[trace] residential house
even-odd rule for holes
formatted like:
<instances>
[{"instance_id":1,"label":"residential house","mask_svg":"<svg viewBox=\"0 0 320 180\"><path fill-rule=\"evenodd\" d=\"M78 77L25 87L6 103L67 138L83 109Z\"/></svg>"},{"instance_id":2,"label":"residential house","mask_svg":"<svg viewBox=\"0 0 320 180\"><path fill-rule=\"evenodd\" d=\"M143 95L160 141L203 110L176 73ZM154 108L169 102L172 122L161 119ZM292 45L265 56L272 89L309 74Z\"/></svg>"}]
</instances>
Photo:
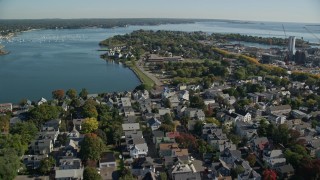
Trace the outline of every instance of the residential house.
<instances>
[{"instance_id":1,"label":"residential house","mask_svg":"<svg viewBox=\"0 0 320 180\"><path fill-rule=\"evenodd\" d=\"M119 106L120 107L131 107L131 102L130 98L126 97L122 97L121 99L120 97Z\"/></svg>"},{"instance_id":2,"label":"residential house","mask_svg":"<svg viewBox=\"0 0 320 180\"><path fill-rule=\"evenodd\" d=\"M276 168L277 173L279 177L279 178L284 179L290 179L294 174L294 167L293 169L292 165L288 164L286 165L280 166Z\"/></svg>"},{"instance_id":3,"label":"residential house","mask_svg":"<svg viewBox=\"0 0 320 180\"><path fill-rule=\"evenodd\" d=\"M25 155L22 157L22 161L23 163L27 169L31 169L34 170L39 168L40 167L40 163L42 159L44 159L48 157L47 153L46 155Z\"/></svg>"},{"instance_id":4,"label":"residential house","mask_svg":"<svg viewBox=\"0 0 320 180\"><path fill-rule=\"evenodd\" d=\"M82 127L81 126L85 119L73 119L73 124L77 131L81 131Z\"/></svg>"},{"instance_id":5,"label":"residential house","mask_svg":"<svg viewBox=\"0 0 320 180\"><path fill-rule=\"evenodd\" d=\"M153 143L156 143L156 139L161 138L165 137L164 136L164 132L159 130L154 130L156 131L152 131L152 136L153 134L152 138L153 136Z\"/></svg>"},{"instance_id":6,"label":"residential house","mask_svg":"<svg viewBox=\"0 0 320 180\"><path fill-rule=\"evenodd\" d=\"M121 125L123 126L122 127L123 131L130 131L139 130L140 128L140 124L138 123L125 123Z\"/></svg>"},{"instance_id":7,"label":"residential house","mask_svg":"<svg viewBox=\"0 0 320 180\"><path fill-rule=\"evenodd\" d=\"M41 139L39 140L35 140L31 141L30 146L29 144L29 149L32 154L39 155L43 155L51 153L53 149L53 143L51 139Z\"/></svg>"},{"instance_id":8,"label":"residential house","mask_svg":"<svg viewBox=\"0 0 320 180\"><path fill-rule=\"evenodd\" d=\"M186 90L187 89L187 85L185 84L178 84L177 87L178 92L179 91Z\"/></svg>"},{"instance_id":9,"label":"residential house","mask_svg":"<svg viewBox=\"0 0 320 180\"><path fill-rule=\"evenodd\" d=\"M281 114L269 114L268 118L269 122L270 122L277 125L284 124L286 121L286 116Z\"/></svg>"},{"instance_id":10,"label":"residential house","mask_svg":"<svg viewBox=\"0 0 320 180\"><path fill-rule=\"evenodd\" d=\"M263 160L267 163L269 167L274 168L281 166L286 164L286 160L283 155L282 150L273 150L269 151L266 151L263 155Z\"/></svg>"},{"instance_id":11,"label":"residential house","mask_svg":"<svg viewBox=\"0 0 320 180\"><path fill-rule=\"evenodd\" d=\"M246 170L242 173L238 174L237 180L260 180L262 179L261 175L254 170L252 169L248 169L250 170Z\"/></svg>"},{"instance_id":12,"label":"residential house","mask_svg":"<svg viewBox=\"0 0 320 180\"><path fill-rule=\"evenodd\" d=\"M2 103L4 104L0 104L0 113L11 112L12 112L13 108L12 103Z\"/></svg>"},{"instance_id":13,"label":"residential house","mask_svg":"<svg viewBox=\"0 0 320 180\"><path fill-rule=\"evenodd\" d=\"M281 105L279 106L273 106L267 107L266 112L269 114L289 114L291 111L291 106L289 105Z\"/></svg>"},{"instance_id":14,"label":"residential house","mask_svg":"<svg viewBox=\"0 0 320 180\"><path fill-rule=\"evenodd\" d=\"M129 151L130 153L130 157L135 158L137 158L146 157L148 153L148 147L146 143L142 143L144 144L135 144L132 146L131 147Z\"/></svg>"},{"instance_id":15,"label":"residential house","mask_svg":"<svg viewBox=\"0 0 320 180\"><path fill-rule=\"evenodd\" d=\"M196 171L193 165L183 164L179 164L172 167L172 171L170 171L171 178L174 180L183 180L190 179L197 180L201 180L201 177L200 172L196 172Z\"/></svg>"},{"instance_id":16,"label":"residential house","mask_svg":"<svg viewBox=\"0 0 320 180\"><path fill-rule=\"evenodd\" d=\"M157 109L159 110L158 114L161 116L162 116L168 113L169 114L171 114L171 110L168 108L159 108L161 109Z\"/></svg>"},{"instance_id":17,"label":"residential house","mask_svg":"<svg viewBox=\"0 0 320 180\"><path fill-rule=\"evenodd\" d=\"M153 161L154 160L150 157L144 157L142 158L138 158L133 161L133 163L131 163L131 168L132 174L138 177L143 177L148 173L155 173L155 167Z\"/></svg>"},{"instance_id":18,"label":"residential house","mask_svg":"<svg viewBox=\"0 0 320 180\"><path fill-rule=\"evenodd\" d=\"M44 123L42 127L45 128L53 128L54 131L59 131L59 128L61 123L61 119L53 119L51 120L50 120Z\"/></svg>"},{"instance_id":19,"label":"residential house","mask_svg":"<svg viewBox=\"0 0 320 180\"><path fill-rule=\"evenodd\" d=\"M149 120L148 119L147 126L151 128L152 131L158 130L160 128L161 124L161 123L158 119L154 118L153 118Z\"/></svg>"},{"instance_id":20,"label":"residential house","mask_svg":"<svg viewBox=\"0 0 320 180\"><path fill-rule=\"evenodd\" d=\"M82 180L83 178L83 173L84 169L82 168L80 169L72 169L56 170L55 173L55 180L71 180L69 179L76 180Z\"/></svg>"},{"instance_id":21,"label":"residential house","mask_svg":"<svg viewBox=\"0 0 320 180\"><path fill-rule=\"evenodd\" d=\"M203 121L205 120L205 115L203 111L204 110L192 108L186 108L184 112L184 115L192 119L195 119Z\"/></svg>"},{"instance_id":22,"label":"residential house","mask_svg":"<svg viewBox=\"0 0 320 180\"><path fill-rule=\"evenodd\" d=\"M159 156L162 157L168 156L172 156L172 150L175 149L179 149L178 144L176 143L162 143L160 144L159 145Z\"/></svg>"},{"instance_id":23,"label":"residential house","mask_svg":"<svg viewBox=\"0 0 320 180\"><path fill-rule=\"evenodd\" d=\"M133 108L131 107L122 107L122 113L123 113L125 117L131 116L135 116L135 113Z\"/></svg>"},{"instance_id":24,"label":"residential house","mask_svg":"<svg viewBox=\"0 0 320 180\"><path fill-rule=\"evenodd\" d=\"M269 145L269 142L267 138L265 137L258 137L251 140L251 147L254 152L258 157L262 157L264 149Z\"/></svg>"},{"instance_id":25,"label":"residential house","mask_svg":"<svg viewBox=\"0 0 320 180\"><path fill-rule=\"evenodd\" d=\"M318 138L314 138L312 139L307 141L307 149L309 150L310 154L311 157L320 158L320 139Z\"/></svg>"},{"instance_id":26,"label":"residential house","mask_svg":"<svg viewBox=\"0 0 320 180\"><path fill-rule=\"evenodd\" d=\"M37 103L38 107L39 106L43 104L48 102L47 101L46 99L42 97Z\"/></svg>"},{"instance_id":27,"label":"residential house","mask_svg":"<svg viewBox=\"0 0 320 180\"><path fill-rule=\"evenodd\" d=\"M242 137L247 137L245 138L250 139L254 136L257 135L257 128L252 124L246 122L238 121L237 121L235 125L236 126L236 130L237 134L241 136Z\"/></svg>"},{"instance_id":28,"label":"residential house","mask_svg":"<svg viewBox=\"0 0 320 180\"><path fill-rule=\"evenodd\" d=\"M251 114L247 112L243 111L239 111L237 114L240 121L247 122L251 122Z\"/></svg>"},{"instance_id":29,"label":"residential house","mask_svg":"<svg viewBox=\"0 0 320 180\"><path fill-rule=\"evenodd\" d=\"M207 136L210 134L214 134L216 130L217 132L218 130L221 131L222 134L222 129L218 129L218 126L216 124L210 123L206 123L208 124L203 125L202 130L202 138L205 140L207 140Z\"/></svg>"},{"instance_id":30,"label":"residential house","mask_svg":"<svg viewBox=\"0 0 320 180\"><path fill-rule=\"evenodd\" d=\"M60 170L71 169L81 169L82 167L82 163L81 159L77 158L63 158L59 160L59 168Z\"/></svg>"},{"instance_id":31,"label":"residential house","mask_svg":"<svg viewBox=\"0 0 320 180\"><path fill-rule=\"evenodd\" d=\"M179 98L177 94L175 94L171 96L167 99L171 102L170 103L172 108L175 108L179 106L180 102Z\"/></svg>"},{"instance_id":32,"label":"residential house","mask_svg":"<svg viewBox=\"0 0 320 180\"><path fill-rule=\"evenodd\" d=\"M166 132L165 136L169 138L174 140L176 137L180 136L180 133L178 132Z\"/></svg>"},{"instance_id":33,"label":"residential house","mask_svg":"<svg viewBox=\"0 0 320 180\"><path fill-rule=\"evenodd\" d=\"M106 153L102 153L101 158L99 161L99 168L108 167L117 167L116 158L115 160L114 153L112 152L104 152Z\"/></svg>"},{"instance_id":34,"label":"residential house","mask_svg":"<svg viewBox=\"0 0 320 180\"><path fill-rule=\"evenodd\" d=\"M228 164L234 164L232 163L238 159L241 159L241 151L237 150L231 150L228 148L227 148L223 150L220 155L219 158L221 160Z\"/></svg>"},{"instance_id":35,"label":"residential house","mask_svg":"<svg viewBox=\"0 0 320 180\"><path fill-rule=\"evenodd\" d=\"M178 97L183 100L185 101L189 101L189 91L187 90L182 90L184 91L180 91L178 94Z\"/></svg>"},{"instance_id":36,"label":"residential house","mask_svg":"<svg viewBox=\"0 0 320 180\"><path fill-rule=\"evenodd\" d=\"M291 113L292 116L297 119L307 118L309 116L307 114L301 111L297 110L292 110Z\"/></svg>"}]
</instances>

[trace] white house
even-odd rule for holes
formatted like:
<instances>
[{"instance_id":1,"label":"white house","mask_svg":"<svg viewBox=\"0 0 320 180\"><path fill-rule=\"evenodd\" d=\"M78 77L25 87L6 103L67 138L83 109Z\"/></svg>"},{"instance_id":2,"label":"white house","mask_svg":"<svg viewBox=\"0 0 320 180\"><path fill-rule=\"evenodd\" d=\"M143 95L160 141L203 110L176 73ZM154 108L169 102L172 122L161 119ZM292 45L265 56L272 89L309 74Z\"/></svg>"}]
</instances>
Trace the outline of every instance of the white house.
<instances>
[{"instance_id":1,"label":"white house","mask_svg":"<svg viewBox=\"0 0 320 180\"><path fill-rule=\"evenodd\" d=\"M38 106L43 104L47 102L47 100L46 99L42 97L37 103Z\"/></svg>"},{"instance_id":2,"label":"white house","mask_svg":"<svg viewBox=\"0 0 320 180\"><path fill-rule=\"evenodd\" d=\"M148 147L146 143L141 144L133 145L130 149L130 157L134 158L145 157L147 156L148 152Z\"/></svg>"},{"instance_id":3,"label":"white house","mask_svg":"<svg viewBox=\"0 0 320 180\"><path fill-rule=\"evenodd\" d=\"M273 150L271 151L265 152L263 155L263 160L266 161L269 166L273 168L283 165L287 164L286 163L286 159L284 157L282 150Z\"/></svg>"}]
</instances>

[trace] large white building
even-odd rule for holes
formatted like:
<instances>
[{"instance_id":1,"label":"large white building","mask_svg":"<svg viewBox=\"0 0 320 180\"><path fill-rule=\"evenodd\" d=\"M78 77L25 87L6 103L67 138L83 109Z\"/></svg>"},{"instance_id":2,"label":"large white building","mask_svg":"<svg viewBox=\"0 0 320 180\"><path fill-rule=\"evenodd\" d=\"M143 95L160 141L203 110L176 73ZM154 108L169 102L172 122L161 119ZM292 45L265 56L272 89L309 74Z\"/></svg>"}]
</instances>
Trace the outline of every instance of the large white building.
<instances>
[{"instance_id":1,"label":"large white building","mask_svg":"<svg viewBox=\"0 0 320 180\"><path fill-rule=\"evenodd\" d=\"M296 37L294 36L290 36L289 39L288 48L290 55L294 55L296 51L295 46Z\"/></svg>"}]
</instances>

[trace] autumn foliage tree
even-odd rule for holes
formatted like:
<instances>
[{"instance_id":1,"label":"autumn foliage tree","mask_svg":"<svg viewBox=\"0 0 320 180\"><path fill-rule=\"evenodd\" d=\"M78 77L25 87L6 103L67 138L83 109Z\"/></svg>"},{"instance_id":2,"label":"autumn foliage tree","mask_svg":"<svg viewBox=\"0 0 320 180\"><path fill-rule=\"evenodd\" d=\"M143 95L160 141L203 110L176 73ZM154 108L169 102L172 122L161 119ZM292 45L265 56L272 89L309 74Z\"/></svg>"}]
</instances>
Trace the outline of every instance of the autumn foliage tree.
<instances>
[{"instance_id":1,"label":"autumn foliage tree","mask_svg":"<svg viewBox=\"0 0 320 180\"><path fill-rule=\"evenodd\" d=\"M99 124L96 118L86 118L83 123L82 122L81 129L82 133L86 134L87 133L91 133L97 130L99 126Z\"/></svg>"},{"instance_id":2,"label":"autumn foliage tree","mask_svg":"<svg viewBox=\"0 0 320 180\"><path fill-rule=\"evenodd\" d=\"M180 144L183 148L196 148L197 146L197 139L191 134L183 133L179 133L181 134L177 137L176 138L176 142Z\"/></svg>"},{"instance_id":3,"label":"autumn foliage tree","mask_svg":"<svg viewBox=\"0 0 320 180\"><path fill-rule=\"evenodd\" d=\"M252 168L255 164L256 162L256 156L253 154L249 154L247 158L246 158Z\"/></svg>"},{"instance_id":4,"label":"autumn foliage tree","mask_svg":"<svg viewBox=\"0 0 320 180\"><path fill-rule=\"evenodd\" d=\"M65 94L64 90L60 89L58 90L56 90L52 92L52 95L53 99L62 100L63 99Z\"/></svg>"},{"instance_id":5,"label":"autumn foliage tree","mask_svg":"<svg viewBox=\"0 0 320 180\"><path fill-rule=\"evenodd\" d=\"M266 180L276 180L277 179L277 175L275 171L270 169L267 169L263 171L263 179Z\"/></svg>"}]
</instances>

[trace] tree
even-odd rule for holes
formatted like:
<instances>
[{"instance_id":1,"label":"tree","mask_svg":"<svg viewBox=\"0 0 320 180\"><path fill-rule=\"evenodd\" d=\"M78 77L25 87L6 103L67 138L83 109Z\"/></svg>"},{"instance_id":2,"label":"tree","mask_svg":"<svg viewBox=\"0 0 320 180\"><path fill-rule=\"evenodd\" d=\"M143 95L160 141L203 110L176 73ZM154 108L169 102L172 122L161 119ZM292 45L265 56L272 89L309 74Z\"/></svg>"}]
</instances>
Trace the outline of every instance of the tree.
<instances>
[{"instance_id":1,"label":"tree","mask_svg":"<svg viewBox=\"0 0 320 180\"><path fill-rule=\"evenodd\" d=\"M244 167L240 165L237 165L235 168L231 169L231 175L233 179L237 178L237 176L245 171Z\"/></svg>"},{"instance_id":2,"label":"tree","mask_svg":"<svg viewBox=\"0 0 320 180\"><path fill-rule=\"evenodd\" d=\"M10 118L8 115L1 116L0 114L0 133L8 134L7 133L9 132Z\"/></svg>"},{"instance_id":3,"label":"tree","mask_svg":"<svg viewBox=\"0 0 320 180\"><path fill-rule=\"evenodd\" d=\"M247 158L246 158L252 168L255 164L256 162L256 156L253 154L249 154Z\"/></svg>"},{"instance_id":4,"label":"tree","mask_svg":"<svg viewBox=\"0 0 320 180\"><path fill-rule=\"evenodd\" d=\"M170 114L168 113L167 113L163 116L164 122L165 124L169 124L173 122L173 120Z\"/></svg>"},{"instance_id":5,"label":"tree","mask_svg":"<svg viewBox=\"0 0 320 180\"><path fill-rule=\"evenodd\" d=\"M86 134L87 133L91 133L97 130L99 126L99 124L96 118L86 118L83 123L82 122L81 129L82 133Z\"/></svg>"},{"instance_id":6,"label":"tree","mask_svg":"<svg viewBox=\"0 0 320 180\"><path fill-rule=\"evenodd\" d=\"M206 118L206 123L211 123L217 125L219 127L221 127L221 122L214 118Z\"/></svg>"},{"instance_id":7,"label":"tree","mask_svg":"<svg viewBox=\"0 0 320 180\"><path fill-rule=\"evenodd\" d=\"M235 71L234 75L237 80L244 80L246 77L246 72L245 68L241 68L243 67L239 68Z\"/></svg>"},{"instance_id":8,"label":"tree","mask_svg":"<svg viewBox=\"0 0 320 180\"><path fill-rule=\"evenodd\" d=\"M266 118L265 120L264 118L260 120L260 124L258 128L258 132L257 130L259 136L262 137L266 137L267 135L267 128L268 126L266 122Z\"/></svg>"},{"instance_id":9,"label":"tree","mask_svg":"<svg viewBox=\"0 0 320 180\"><path fill-rule=\"evenodd\" d=\"M90 133L91 134L86 134L82 142L81 143L81 148L80 153L81 157L84 161L91 160L99 160L102 153L106 148L105 144L104 143L96 134Z\"/></svg>"},{"instance_id":10,"label":"tree","mask_svg":"<svg viewBox=\"0 0 320 180\"><path fill-rule=\"evenodd\" d=\"M38 131L38 130L36 126L33 122L29 121L25 122L21 122L17 123L11 127L13 128L10 129L10 133L14 135L16 134L21 136L22 138L23 136L22 143L25 144L29 144L34 138L37 135Z\"/></svg>"},{"instance_id":11,"label":"tree","mask_svg":"<svg viewBox=\"0 0 320 180\"><path fill-rule=\"evenodd\" d=\"M205 105L203 100L200 96L196 95L194 97L193 95L190 99L190 107L195 108L204 109Z\"/></svg>"},{"instance_id":12,"label":"tree","mask_svg":"<svg viewBox=\"0 0 320 180\"><path fill-rule=\"evenodd\" d=\"M27 103L28 100L24 98L25 99L20 100L19 105L22 107L28 104Z\"/></svg>"},{"instance_id":13,"label":"tree","mask_svg":"<svg viewBox=\"0 0 320 180\"><path fill-rule=\"evenodd\" d=\"M12 135L10 134L6 135L1 135L0 138L0 151L5 151L10 150L11 152L15 152L18 156L22 156L28 148L28 144L23 142L23 137L17 134Z\"/></svg>"},{"instance_id":14,"label":"tree","mask_svg":"<svg viewBox=\"0 0 320 180\"><path fill-rule=\"evenodd\" d=\"M87 99L88 92L84 87L79 94L79 96L83 99Z\"/></svg>"},{"instance_id":15,"label":"tree","mask_svg":"<svg viewBox=\"0 0 320 180\"><path fill-rule=\"evenodd\" d=\"M69 89L66 93L67 96L71 99L75 99L77 96L77 91L74 89Z\"/></svg>"},{"instance_id":16,"label":"tree","mask_svg":"<svg viewBox=\"0 0 320 180\"><path fill-rule=\"evenodd\" d=\"M14 151L6 150L7 151L2 151L0 157L0 179L3 180L10 180L15 179L15 177L17 174L18 170L20 167L21 166L20 159Z\"/></svg>"},{"instance_id":17,"label":"tree","mask_svg":"<svg viewBox=\"0 0 320 180\"><path fill-rule=\"evenodd\" d=\"M183 148L190 148L195 149L197 145L197 139L191 134L183 133L179 133L181 134L177 137L176 138L176 142L180 144Z\"/></svg>"},{"instance_id":18,"label":"tree","mask_svg":"<svg viewBox=\"0 0 320 180\"><path fill-rule=\"evenodd\" d=\"M108 143L107 139L107 135L106 134L103 130L99 129L98 128L95 132L96 135L97 133L98 137L100 137L106 145Z\"/></svg>"},{"instance_id":19,"label":"tree","mask_svg":"<svg viewBox=\"0 0 320 180\"><path fill-rule=\"evenodd\" d=\"M194 126L194 132L196 135L201 136L202 134L203 122L201 121L196 121L195 125Z\"/></svg>"},{"instance_id":20,"label":"tree","mask_svg":"<svg viewBox=\"0 0 320 180\"><path fill-rule=\"evenodd\" d=\"M85 117L93 118L97 118L98 117L98 113L96 108L95 105L86 102L82 108L83 111L82 112Z\"/></svg>"},{"instance_id":21,"label":"tree","mask_svg":"<svg viewBox=\"0 0 320 180\"><path fill-rule=\"evenodd\" d=\"M53 157L49 156L49 157L42 159L40 162L39 170L40 172L41 173L46 175L50 173L51 171L55 166L55 159Z\"/></svg>"},{"instance_id":22,"label":"tree","mask_svg":"<svg viewBox=\"0 0 320 180\"><path fill-rule=\"evenodd\" d=\"M275 171L270 169L267 169L263 171L263 179L266 180L277 180L277 175Z\"/></svg>"},{"instance_id":23,"label":"tree","mask_svg":"<svg viewBox=\"0 0 320 180\"><path fill-rule=\"evenodd\" d=\"M167 108L171 108L171 103L169 99L167 98L163 100L164 106Z\"/></svg>"},{"instance_id":24,"label":"tree","mask_svg":"<svg viewBox=\"0 0 320 180\"><path fill-rule=\"evenodd\" d=\"M57 138L57 141L60 143L57 145L63 146L67 144L65 143L67 143L69 139L67 135L67 133L62 133L64 134L59 134Z\"/></svg>"},{"instance_id":25,"label":"tree","mask_svg":"<svg viewBox=\"0 0 320 180\"><path fill-rule=\"evenodd\" d=\"M95 168L91 167L87 167L84 169L83 176L83 180L100 180L102 179L100 175Z\"/></svg>"},{"instance_id":26,"label":"tree","mask_svg":"<svg viewBox=\"0 0 320 180\"><path fill-rule=\"evenodd\" d=\"M53 119L57 119L59 117L61 110L61 108L56 106L51 106L47 104L43 104L39 106L38 106L31 110L29 114L31 119L36 120L34 121L38 123L37 124L40 128L40 125L46 121Z\"/></svg>"},{"instance_id":27,"label":"tree","mask_svg":"<svg viewBox=\"0 0 320 180\"><path fill-rule=\"evenodd\" d=\"M160 175L160 180L167 180L167 174L165 172L161 172Z\"/></svg>"},{"instance_id":28,"label":"tree","mask_svg":"<svg viewBox=\"0 0 320 180\"><path fill-rule=\"evenodd\" d=\"M64 98L64 90L60 89L58 90L56 90L52 92L52 95L53 99L56 99L60 101L61 100Z\"/></svg>"}]
</instances>

